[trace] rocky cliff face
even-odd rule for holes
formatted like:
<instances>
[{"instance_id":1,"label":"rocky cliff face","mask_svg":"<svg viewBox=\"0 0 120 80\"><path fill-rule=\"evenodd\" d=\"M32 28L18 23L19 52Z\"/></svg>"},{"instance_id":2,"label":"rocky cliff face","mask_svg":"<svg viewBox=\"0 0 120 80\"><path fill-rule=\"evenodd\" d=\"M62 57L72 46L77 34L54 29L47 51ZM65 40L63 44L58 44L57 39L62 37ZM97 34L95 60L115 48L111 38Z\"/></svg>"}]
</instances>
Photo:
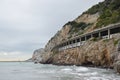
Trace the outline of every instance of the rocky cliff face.
<instances>
[{"instance_id":1,"label":"rocky cliff face","mask_svg":"<svg viewBox=\"0 0 120 80\"><path fill-rule=\"evenodd\" d=\"M32 58L29 59L24 61L27 62L32 62Z\"/></svg>"},{"instance_id":2,"label":"rocky cliff face","mask_svg":"<svg viewBox=\"0 0 120 80\"><path fill-rule=\"evenodd\" d=\"M116 57L114 55L114 59L113 60L113 55L116 54L116 47L117 49L115 42L117 39L118 41L120 37L118 33L117 38L115 34L114 36L115 37L109 40L101 40L103 39L96 41L88 40L83 46L59 52L52 52L52 48L53 49L55 45L59 44L62 42L74 37L91 31L97 28L105 27L107 25L114 23L120 22L120 2L119 2L120 0L105 0L105 1L100 3L96 5L95 5L87 11L85 12L80 16L76 18L76 19L65 24L60 31L59 31L49 40L44 49L45 50L39 50L35 51L33 55L33 59L35 62L48 63L58 64L71 65L90 65L106 67L113 67L113 64ZM118 67L116 67L116 70L118 70ZM118 61L115 63L119 63ZM41 54L42 52L42 56Z\"/></svg>"},{"instance_id":3,"label":"rocky cliff face","mask_svg":"<svg viewBox=\"0 0 120 80\"><path fill-rule=\"evenodd\" d=\"M40 49L35 50L32 57L32 61L36 62L34 63L39 63L42 59L42 57L44 53L44 49L42 48Z\"/></svg>"},{"instance_id":4,"label":"rocky cliff face","mask_svg":"<svg viewBox=\"0 0 120 80\"><path fill-rule=\"evenodd\" d=\"M116 43L120 38L120 34L116 34L112 39L102 39L94 41L92 38L89 40L83 45L79 47L74 48L65 50L55 53L53 51L54 56L53 54L53 58L52 56L50 60L49 58L49 62L48 60L47 62L55 64L64 65L81 65L96 66L109 67L113 67L114 60L117 59L113 56L116 54L117 50L117 43Z\"/></svg>"},{"instance_id":5,"label":"rocky cliff face","mask_svg":"<svg viewBox=\"0 0 120 80\"><path fill-rule=\"evenodd\" d=\"M115 71L120 73L120 41L118 44L117 51L114 55L114 69ZM119 37L119 39L120 39L120 38Z\"/></svg>"}]
</instances>

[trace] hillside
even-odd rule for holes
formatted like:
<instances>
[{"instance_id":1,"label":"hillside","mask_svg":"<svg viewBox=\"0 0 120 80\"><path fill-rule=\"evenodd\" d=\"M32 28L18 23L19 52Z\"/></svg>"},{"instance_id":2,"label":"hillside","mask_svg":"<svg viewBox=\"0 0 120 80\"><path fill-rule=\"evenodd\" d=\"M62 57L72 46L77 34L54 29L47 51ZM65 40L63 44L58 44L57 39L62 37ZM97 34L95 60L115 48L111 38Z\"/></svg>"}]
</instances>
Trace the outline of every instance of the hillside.
<instances>
[{"instance_id":1,"label":"hillside","mask_svg":"<svg viewBox=\"0 0 120 80\"><path fill-rule=\"evenodd\" d=\"M120 0L105 0L105 1L93 6L93 7L88 10L89 11L83 12L83 14L79 16L79 17L72 21L70 21L64 25L62 29L56 33L54 37L50 39L45 48L45 49L50 50L57 44L58 44L62 41L69 39L82 34L89 32L95 29L107 26L107 25L120 22Z\"/></svg>"},{"instance_id":2,"label":"hillside","mask_svg":"<svg viewBox=\"0 0 120 80\"><path fill-rule=\"evenodd\" d=\"M105 0L105 1L95 5L89 9L88 10L88 11L83 12L83 14L77 17L75 20L71 21L70 21L63 26L61 30L56 33L55 36L54 36L50 39L46 45L42 54L43 54L40 60L38 59L37 61L41 63L47 63L62 64L67 64L78 65L89 64L111 67L113 67L113 61L115 61L111 58L111 54L115 52L111 52L114 51L115 51L117 46L115 46L113 45L115 40L119 40L120 37L119 34L116 36L111 40L107 42L102 41L104 40L99 40L95 42L86 42L87 44L82 47L78 48L78 51L77 51L75 47L75 49L71 49L67 51L63 52L58 52L56 53L52 52L53 47L57 45L58 44L62 43L62 42L75 37L79 35L84 34L99 28L106 27L106 26L115 23L113 24L120 22L120 0ZM105 48L101 48L102 50L100 53L99 50L100 46L102 46ZM89 44L92 45L92 49L88 47L88 45ZM102 54L100 57L96 54L102 53L100 54ZM84 52L86 48L88 48L87 52ZM81 52L81 56L78 52L79 51ZM109 44L111 44L111 47L109 47ZM99 61L97 58L98 56L99 57ZM107 61L109 63L104 63ZM98 61L98 62L94 62L94 61ZM91 52L91 54L88 53ZM83 58L80 57L83 56ZM117 42L116 44L118 44ZM97 55L97 57L95 56ZM99 48L96 48L97 47ZM73 53L75 54L72 54Z\"/></svg>"}]
</instances>

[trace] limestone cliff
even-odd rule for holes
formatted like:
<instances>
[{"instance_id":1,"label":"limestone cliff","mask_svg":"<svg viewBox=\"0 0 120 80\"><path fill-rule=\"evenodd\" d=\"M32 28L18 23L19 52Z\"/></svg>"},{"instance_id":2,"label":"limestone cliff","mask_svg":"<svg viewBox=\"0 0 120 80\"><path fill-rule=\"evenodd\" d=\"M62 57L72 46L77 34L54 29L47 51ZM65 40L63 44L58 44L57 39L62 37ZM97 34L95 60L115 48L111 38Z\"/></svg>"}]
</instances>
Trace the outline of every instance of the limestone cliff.
<instances>
[{"instance_id":1,"label":"limestone cliff","mask_svg":"<svg viewBox=\"0 0 120 80\"><path fill-rule=\"evenodd\" d=\"M70 49L68 49L58 52L53 52L53 54L51 58L52 59L50 59L46 62L50 63L62 65L81 65L96 66L109 67L113 67L113 63L115 59L114 60L115 56L115 55L117 51L116 48L117 50L117 45L120 38L120 34L116 34L112 36L114 37L110 39L101 39L95 40L91 38L90 40L89 40L83 45L82 46Z\"/></svg>"},{"instance_id":2,"label":"limestone cliff","mask_svg":"<svg viewBox=\"0 0 120 80\"><path fill-rule=\"evenodd\" d=\"M106 0L96 5L95 5L87 11L85 12L74 20L72 21L70 21L64 25L60 31L59 31L49 40L44 49L44 51L37 51L37 56L36 54L36 50L35 53L33 55L33 59L35 62L48 63L56 64L73 65L88 65L88 64L96 66L109 67L113 67L114 59L113 55L115 55L116 50L118 42L120 38L120 34L114 35L114 37L113 38L109 40L105 40L101 39L96 41L94 41L91 39L86 42L83 46L71 49L66 50L59 52L53 52L52 49L58 44L71 38L73 38L79 35L87 33L97 28L99 28L107 26L107 25L115 23L120 22L120 0ZM38 53L42 53L42 57L41 54Z\"/></svg>"},{"instance_id":3,"label":"limestone cliff","mask_svg":"<svg viewBox=\"0 0 120 80\"><path fill-rule=\"evenodd\" d=\"M42 48L40 49L35 50L32 57L32 61L34 61L36 63L40 62L42 60L42 56L44 52L44 49Z\"/></svg>"}]
</instances>

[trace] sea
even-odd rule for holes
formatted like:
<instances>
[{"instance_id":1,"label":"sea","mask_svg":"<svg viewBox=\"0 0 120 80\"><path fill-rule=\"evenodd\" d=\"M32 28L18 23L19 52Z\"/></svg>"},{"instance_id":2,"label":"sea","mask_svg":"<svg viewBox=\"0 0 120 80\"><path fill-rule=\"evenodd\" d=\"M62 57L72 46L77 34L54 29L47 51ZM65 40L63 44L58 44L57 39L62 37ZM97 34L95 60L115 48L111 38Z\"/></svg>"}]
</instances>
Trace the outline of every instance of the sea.
<instances>
[{"instance_id":1,"label":"sea","mask_svg":"<svg viewBox=\"0 0 120 80\"><path fill-rule=\"evenodd\" d=\"M32 62L0 62L0 80L120 80L120 75L113 70L111 69L105 69L89 67L75 66L60 66L48 64L35 64Z\"/></svg>"}]
</instances>

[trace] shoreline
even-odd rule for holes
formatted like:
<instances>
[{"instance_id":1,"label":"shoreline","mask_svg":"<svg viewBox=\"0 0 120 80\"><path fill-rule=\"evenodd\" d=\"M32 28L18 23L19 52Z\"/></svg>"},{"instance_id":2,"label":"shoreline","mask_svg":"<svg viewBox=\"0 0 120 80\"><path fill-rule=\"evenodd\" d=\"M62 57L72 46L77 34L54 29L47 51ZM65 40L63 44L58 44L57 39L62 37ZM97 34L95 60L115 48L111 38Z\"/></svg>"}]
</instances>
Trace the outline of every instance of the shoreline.
<instances>
[{"instance_id":1,"label":"shoreline","mask_svg":"<svg viewBox=\"0 0 120 80\"><path fill-rule=\"evenodd\" d=\"M74 66L81 67L79 66L84 67L88 67L97 68L106 69L110 69L114 70L114 68L113 67L101 66L89 65L80 65L68 64L58 64L46 63L33 63L36 64L44 64L44 65L48 64L58 66Z\"/></svg>"}]
</instances>

